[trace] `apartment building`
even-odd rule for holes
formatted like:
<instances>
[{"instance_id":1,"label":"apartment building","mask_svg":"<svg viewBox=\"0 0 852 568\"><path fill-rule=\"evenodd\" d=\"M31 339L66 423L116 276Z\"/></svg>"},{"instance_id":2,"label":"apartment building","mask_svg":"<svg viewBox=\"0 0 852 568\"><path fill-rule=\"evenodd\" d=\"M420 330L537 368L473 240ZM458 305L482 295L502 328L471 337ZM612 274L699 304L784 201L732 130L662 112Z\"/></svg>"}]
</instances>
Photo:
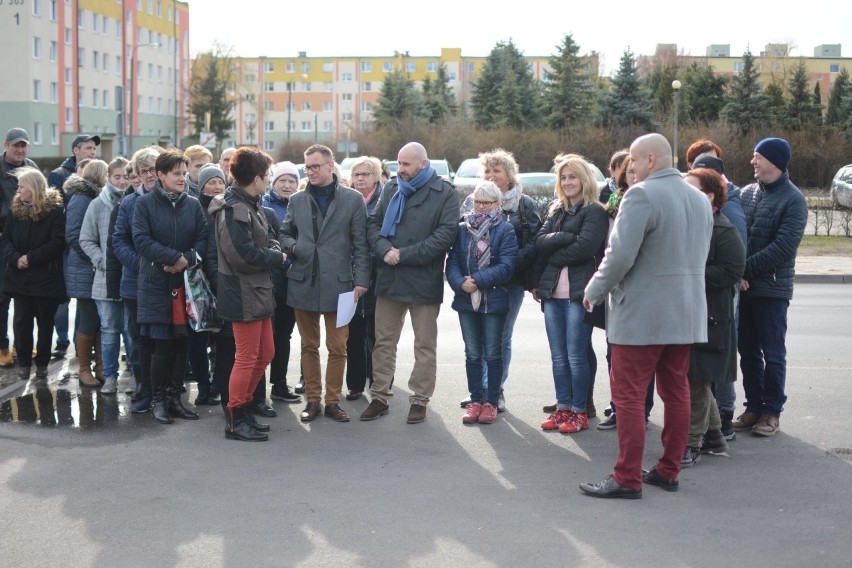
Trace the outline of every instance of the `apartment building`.
<instances>
[{"instance_id":1,"label":"apartment building","mask_svg":"<svg viewBox=\"0 0 852 568\"><path fill-rule=\"evenodd\" d=\"M130 155L134 150L151 143L176 144L189 133L189 121L186 109L189 89L189 8L187 3L175 0L8 0L3 7L5 21L0 39L0 51L5 54L4 81L0 82L0 130L16 127L25 128L31 136L30 158L57 157L69 154L71 141L79 133L98 134L102 140L101 155L107 158L120 154Z\"/></svg>"}]
</instances>

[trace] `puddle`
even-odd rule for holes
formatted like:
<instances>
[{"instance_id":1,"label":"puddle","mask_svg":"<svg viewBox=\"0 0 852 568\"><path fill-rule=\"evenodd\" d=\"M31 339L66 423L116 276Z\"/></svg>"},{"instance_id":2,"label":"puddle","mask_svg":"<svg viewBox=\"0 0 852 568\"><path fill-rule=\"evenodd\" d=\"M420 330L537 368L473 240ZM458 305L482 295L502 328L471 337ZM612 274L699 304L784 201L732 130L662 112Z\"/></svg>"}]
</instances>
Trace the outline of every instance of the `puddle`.
<instances>
[{"instance_id":1,"label":"puddle","mask_svg":"<svg viewBox=\"0 0 852 568\"><path fill-rule=\"evenodd\" d=\"M77 381L65 379L48 383L31 381L22 393L0 404L0 422L21 422L49 427L90 428L105 428L130 418L130 396L120 392L113 395L102 395L97 389L79 388Z\"/></svg>"}]
</instances>

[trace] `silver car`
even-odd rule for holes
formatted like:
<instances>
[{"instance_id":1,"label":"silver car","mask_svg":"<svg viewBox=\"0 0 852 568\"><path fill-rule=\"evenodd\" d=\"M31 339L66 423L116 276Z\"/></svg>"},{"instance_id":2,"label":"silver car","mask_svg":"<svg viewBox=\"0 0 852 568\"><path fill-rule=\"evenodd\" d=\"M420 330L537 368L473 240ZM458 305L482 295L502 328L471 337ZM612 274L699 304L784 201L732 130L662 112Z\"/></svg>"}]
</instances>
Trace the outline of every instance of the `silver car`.
<instances>
[{"instance_id":1,"label":"silver car","mask_svg":"<svg viewBox=\"0 0 852 568\"><path fill-rule=\"evenodd\" d=\"M830 190L832 203L835 208L839 207L852 208L852 164L843 167L838 171L833 179Z\"/></svg>"}]
</instances>

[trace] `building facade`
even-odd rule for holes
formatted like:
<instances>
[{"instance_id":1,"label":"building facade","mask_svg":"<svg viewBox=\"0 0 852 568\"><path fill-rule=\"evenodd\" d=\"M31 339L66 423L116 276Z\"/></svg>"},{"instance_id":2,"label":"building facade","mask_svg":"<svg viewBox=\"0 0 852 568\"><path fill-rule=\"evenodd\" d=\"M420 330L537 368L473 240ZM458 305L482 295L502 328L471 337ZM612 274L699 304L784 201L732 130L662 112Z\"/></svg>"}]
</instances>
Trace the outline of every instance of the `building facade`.
<instances>
[{"instance_id":1,"label":"building facade","mask_svg":"<svg viewBox=\"0 0 852 568\"><path fill-rule=\"evenodd\" d=\"M177 144L190 132L186 108L189 89L189 8L187 3L174 0L27 0L14 5L9 0L4 12L14 11L10 25L7 13L0 36L0 50L6 55L6 80L0 83L0 130L21 126L30 133L32 158L68 156L72 139L80 133L97 134L102 138L101 154L105 159L120 154L128 155L146 144Z\"/></svg>"}]
</instances>

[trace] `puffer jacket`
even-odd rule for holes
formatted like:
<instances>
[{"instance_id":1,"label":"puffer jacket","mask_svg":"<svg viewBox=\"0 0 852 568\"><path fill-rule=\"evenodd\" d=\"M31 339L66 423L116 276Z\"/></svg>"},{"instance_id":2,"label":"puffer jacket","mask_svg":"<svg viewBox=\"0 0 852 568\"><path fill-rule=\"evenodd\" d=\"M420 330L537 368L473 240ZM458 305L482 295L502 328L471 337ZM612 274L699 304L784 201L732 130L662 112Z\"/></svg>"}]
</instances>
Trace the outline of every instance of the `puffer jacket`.
<instances>
[{"instance_id":1,"label":"puffer jacket","mask_svg":"<svg viewBox=\"0 0 852 568\"><path fill-rule=\"evenodd\" d=\"M540 299L550 299L556 286L563 267L568 267L570 300L582 300L585 288L600 264L609 225L609 218L604 208L598 202L585 206L578 204L566 211L561 207L553 214L548 216L534 240L537 256L534 275Z\"/></svg>"},{"instance_id":2,"label":"puffer jacket","mask_svg":"<svg viewBox=\"0 0 852 568\"><path fill-rule=\"evenodd\" d=\"M0 234L5 224L5 220L10 211L11 206L18 188L18 178L11 174L16 168L5 161L5 151L0 158ZM20 167L30 167L37 168L36 163L27 158ZM5 269L5 263L0 261L0 283L2 282Z\"/></svg>"},{"instance_id":3,"label":"puffer jacket","mask_svg":"<svg viewBox=\"0 0 852 568\"><path fill-rule=\"evenodd\" d=\"M66 296L62 273L62 260L65 247L65 216L63 212L64 201L60 193L52 188L46 193L43 211L36 215L31 207L24 206L18 195L14 198L3 232L0 236L0 251L6 268L2 283L2 290L5 295L12 296L17 295L54 298L64 301ZM27 255L28 268L19 269L16 264L22 255Z\"/></svg>"},{"instance_id":4,"label":"puffer jacket","mask_svg":"<svg viewBox=\"0 0 852 568\"><path fill-rule=\"evenodd\" d=\"M92 289L94 278L94 269L91 261L79 244L79 238L87 208L102 190L86 180L76 175L72 175L67 180L64 187L66 194L71 194L66 211L65 239L68 247L68 252L64 267L66 290L69 297L81 299L92 299Z\"/></svg>"},{"instance_id":5,"label":"puffer jacket","mask_svg":"<svg viewBox=\"0 0 852 568\"><path fill-rule=\"evenodd\" d=\"M508 222L501 220L490 228L489 233L491 255L490 266L480 269L474 251L471 246L471 236L465 222L459 223L456 242L448 253L446 265L447 282L455 293L451 308L459 312L494 313L507 313L509 309L509 298L507 286L512 278L519 255L519 246L512 225ZM472 276L481 294L479 310L474 310L470 293L462 291L461 286L467 276Z\"/></svg>"},{"instance_id":6,"label":"puffer jacket","mask_svg":"<svg viewBox=\"0 0 852 568\"><path fill-rule=\"evenodd\" d=\"M133 243L139 255L137 289L137 321L141 324L170 324L172 320L171 309L171 290L184 286L183 273L172 274L164 271L164 265L174 265L182 255L192 266L197 262L196 253L203 259L206 252L208 228L199 201L183 192L173 202L161 187L157 186L154 190L138 198L133 217Z\"/></svg>"},{"instance_id":7,"label":"puffer jacket","mask_svg":"<svg viewBox=\"0 0 852 568\"><path fill-rule=\"evenodd\" d=\"M278 196L271 187L262 197L262 206L272 209L276 214L279 220L279 224L282 223L286 215L289 202L289 198L283 198Z\"/></svg>"},{"instance_id":8,"label":"puffer jacket","mask_svg":"<svg viewBox=\"0 0 852 568\"><path fill-rule=\"evenodd\" d=\"M76 157L73 154L64 160L62 164L51 172L47 178L48 186L56 188L58 190L62 188L71 175L73 175L76 171Z\"/></svg>"},{"instance_id":9,"label":"puffer jacket","mask_svg":"<svg viewBox=\"0 0 852 568\"><path fill-rule=\"evenodd\" d=\"M271 273L271 269L282 265L284 258L277 240L270 233L267 216L260 204L260 199L249 194L239 186L231 185L224 194L213 199L208 210L214 220L218 258L217 310L220 316L227 321L247 322L260 320L273 316L276 304Z\"/></svg>"},{"instance_id":10,"label":"puffer jacket","mask_svg":"<svg viewBox=\"0 0 852 568\"><path fill-rule=\"evenodd\" d=\"M748 238L745 273L743 277L749 284L748 290L743 293L751 297L762 297L792 300L795 271L795 262L797 250L804 234L808 214L806 201L802 193L789 179L789 174L785 171L779 179L769 184L758 182L742 189L741 202L748 228Z\"/></svg>"},{"instance_id":11,"label":"puffer jacket","mask_svg":"<svg viewBox=\"0 0 852 568\"><path fill-rule=\"evenodd\" d=\"M121 265L113 252L112 239L112 234L116 217L114 211L122 198L123 192L115 188L111 184L107 184L96 199L92 201L86 212L79 238L80 245L86 255L90 259L95 272L92 288L91 297L96 300L121 300L120 291Z\"/></svg>"},{"instance_id":12,"label":"puffer jacket","mask_svg":"<svg viewBox=\"0 0 852 568\"><path fill-rule=\"evenodd\" d=\"M112 246L114 254L122 266L120 285L120 295L122 299L137 301L137 284L139 260L139 255L133 242L133 217L138 197L147 193L143 185L137 192L129 187L119 204L113 232Z\"/></svg>"}]
</instances>

